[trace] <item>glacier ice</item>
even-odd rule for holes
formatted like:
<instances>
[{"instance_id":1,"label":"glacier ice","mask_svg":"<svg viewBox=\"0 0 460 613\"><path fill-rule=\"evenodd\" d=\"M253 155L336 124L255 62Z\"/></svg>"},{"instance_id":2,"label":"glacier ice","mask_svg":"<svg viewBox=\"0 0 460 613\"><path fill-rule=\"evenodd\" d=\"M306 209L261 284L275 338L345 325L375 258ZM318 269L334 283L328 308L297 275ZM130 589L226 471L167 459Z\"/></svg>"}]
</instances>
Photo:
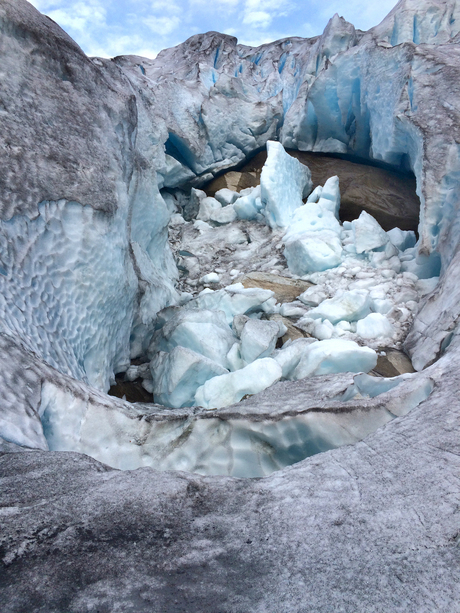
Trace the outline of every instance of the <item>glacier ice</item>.
<instances>
[{"instance_id":1,"label":"glacier ice","mask_svg":"<svg viewBox=\"0 0 460 613\"><path fill-rule=\"evenodd\" d=\"M273 359L282 367L282 377L285 379L290 379L301 358L304 351L310 344L316 342L316 340L311 338L302 338L294 340L290 343L286 343L280 350L273 354Z\"/></svg>"},{"instance_id":2,"label":"glacier ice","mask_svg":"<svg viewBox=\"0 0 460 613\"><path fill-rule=\"evenodd\" d=\"M375 219L364 210L357 219L352 222L354 237L354 242L356 247L356 251L358 254L384 246L389 240L388 236Z\"/></svg>"},{"instance_id":3,"label":"glacier ice","mask_svg":"<svg viewBox=\"0 0 460 613\"><path fill-rule=\"evenodd\" d=\"M241 369L237 371L215 377L209 380L196 391L195 398L196 404L207 409L219 408L230 405L240 400L246 395L253 395L265 389L280 380L282 375L282 370L278 363L273 359L268 357L264 357L255 361Z\"/></svg>"},{"instance_id":4,"label":"glacier ice","mask_svg":"<svg viewBox=\"0 0 460 613\"><path fill-rule=\"evenodd\" d=\"M264 317L279 312L325 341L366 339L376 349L384 329L394 331L394 342L400 343L411 324L421 292L434 288L436 281L419 284L417 277L437 278L455 248L454 213L458 150L439 144L441 160L430 172L424 164L425 144L433 135L418 128L433 111L423 98L425 80L438 79L433 71L441 60L442 49L412 51L406 15L367 35L335 16L321 37L307 43L297 38L255 50L239 45L233 38L215 33L194 36L182 46L162 52L155 61L123 56L111 62L101 59L86 66L88 73L112 80L118 96L107 93L113 113L100 108L91 120L110 154L96 161L72 131L72 166L72 180L66 183L73 199L61 200L60 185L37 163L37 178L26 198L20 189L5 192L5 214L2 224L2 291L2 331L20 338L26 347L65 373L106 390L116 372L127 370L130 357L145 356L149 346L159 387L192 397L179 373L180 359L185 373L217 363L220 369L242 370L245 362L266 353L281 360L271 337L266 349L256 355L257 334L249 339L249 329L270 327ZM361 156L415 171L422 205L419 244L414 233L395 229L386 234L363 214L349 226L338 223L340 195L337 177L316 188L303 206L302 200L312 188L309 171L286 153L284 147ZM298 303L278 305L271 291L226 285L230 271L234 280L264 249L264 270L284 273L283 243L291 274L307 277L319 285ZM268 144L268 155L259 186L239 193L222 189L212 198L199 188L223 170L235 166ZM173 259L167 245L167 231L194 238ZM412 37L434 41L425 19L412 21ZM65 122L60 108L55 109L56 121L74 127L67 103ZM61 154L46 148L48 159L58 160L56 176L61 176ZM215 312L208 320L192 321L196 309ZM250 318L238 333L234 316L244 314ZM178 305L190 315L181 315L173 308L156 316L167 305ZM46 109L42 109L36 130L46 126ZM165 77L164 66L175 65L175 78ZM227 253L212 266L210 251ZM381 83L376 74L394 74L391 82ZM268 240L260 222L269 223L273 231ZM55 200L45 200L37 195L49 190L47 182ZM85 100L89 99L75 75L74 84ZM10 193L19 193L17 210L11 204ZM199 294L204 283L220 289ZM174 287L179 272L184 277L178 293ZM443 24L439 40L454 26ZM49 134L44 134L44 148L50 147ZM143 375L145 386L155 382ZM142 370L130 370L131 379ZM166 379L177 375L176 385ZM79 63L87 60L78 52Z\"/></svg>"},{"instance_id":5,"label":"glacier ice","mask_svg":"<svg viewBox=\"0 0 460 613\"><path fill-rule=\"evenodd\" d=\"M315 319L320 318L329 320L333 325L342 320L350 322L359 320L365 317L370 313L371 305L371 299L367 290L355 289L333 298L325 300L318 306L308 311L308 317Z\"/></svg>"},{"instance_id":6,"label":"glacier ice","mask_svg":"<svg viewBox=\"0 0 460 613\"><path fill-rule=\"evenodd\" d=\"M308 202L294 211L290 223L284 236L285 249L284 253L290 270L294 273L301 276L313 272L322 271L340 264L342 257L342 245L340 239L341 227L337 217L340 204L340 195L337 177L332 177L326 183L321 192L321 196L317 202Z\"/></svg>"},{"instance_id":7,"label":"glacier ice","mask_svg":"<svg viewBox=\"0 0 460 613\"><path fill-rule=\"evenodd\" d=\"M155 402L175 408L179 408L193 405L196 391L204 382L213 377L224 374L228 371L214 361L187 348L180 346L176 346L168 353L161 351L155 355L150 363L150 367L153 381L153 393Z\"/></svg>"},{"instance_id":8,"label":"glacier ice","mask_svg":"<svg viewBox=\"0 0 460 613\"><path fill-rule=\"evenodd\" d=\"M236 339L228 325L223 311L204 309L181 309L166 322L153 336L150 348L152 355L159 351L168 352L178 346L187 348L227 368L226 356Z\"/></svg>"},{"instance_id":9,"label":"glacier ice","mask_svg":"<svg viewBox=\"0 0 460 613\"><path fill-rule=\"evenodd\" d=\"M58 451L12 454L0 440L5 481L2 512L4 575L11 598L5 608L25 609L38 598L29 570L47 566L58 580L40 585L42 600L104 609L109 591L115 610L138 598L131 586L144 583L143 599L185 609L192 600L198 609L224 609L235 593L246 595L245 609L295 610L307 591L317 611L330 609L332 585L345 576L337 606L366 612L378 598L383 610L425 610L427 592L434 610L456 610L459 574L449 560L455 550L455 490L458 418L459 226L460 119L458 109L458 41L460 8L453 0L402 0L382 23L365 34L335 15L322 35L309 40L293 37L257 48L239 45L234 37L212 33L198 35L150 60L136 56L89 60L63 30L21 0L2 1L2 75L1 288L1 357L0 432L13 443ZM262 201L254 200L253 223L241 218L219 227L219 220L193 224L199 205L188 193L261 150L269 139L286 147L362 158L415 173L421 208L417 238L390 231L387 244L358 253L352 227L343 226L337 237L342 253L336 266L304 275L317 286L304 318L289 317L292 325L319 328L332 339L304 343L306 354L323 343L358 340L358 322L308 318L309 309L348 291L369 291L371 314L384 314L395 331L391 346L405 346L419 372L390 381L343 374L309 376L297 381L283 381L227 409L171 408L127 403L103 393L116 371L128 368L130 355L144 359L154 331L161 328L156 312L200 293L202 276L214 270L220 277L218 292L255 265L258 271L287 275L280 229L264 226ZM139 572L139 559L148 559L149 539L136 538L154 524L156 541L165 543L162 565L172 580L186 568L180 591L148 583L150 566ZM244 310L226 289L224 321L233 338L226 358L230 368L241 367L240 341L231 328L236 312L263 318L273 296ZM78 554L66 571L70 541L74 552L91 550L92 567L98 571L82 591L79 576L87 571L88 561ZM286 559L301 560L289 589L279 589ZM209 575L209 560L215 571L215 591L204 596L196 586ZM220 572L222 552L234 551L235 573ZM120 561L118 583L105 562L107 546ZM140 470L123 474L109 468L195 471L195 475ZM273 552L268 573L256 563L267 558L266 534ZM199 476L264 477L280 469L272 478L246 481ZM331 451L285 471L285 467L326 449ZM124 538L105 539L113 525ZM381 568L396 569L384 585ZM379 338L365 343L380 352ZM176 263L166 248L168 231ZM371 580L361 581L364 562ZM146 372L144 363L129 376ZM318 204L320 189L308 204Z\"/></svg>"},{"instance_id":10,"label":"glacier ice","mask_svg":"<svg viewBox=\"0 0 460 613\"><path fill-rule=\"evenodd\" d=\"M222 188L215 193L215 199L219 201L223 207L229 205L234 204L239 197L239 193L227 188Z\"/></svg>"},{"instance_id":11,"label":"glacier ice","mask_svg":"<svg viewBox=\"0 0 460 613\"><path fill-rule=\"evenodd\" d=\"M241 332L241 355L244 361L249 364L257 359L270 356L273 352L278 338L283 335L284 331L280 327L279 322L269 321L265 321L249 319L245 324Z\"/></svg>"},{"instance_id":12,"label":"glacier ice","mask_svg":"<svg viewBox=\"0 0 460 613\"><path fill-rule=\"evenodd\" d=\"M380 338L386 337L391 338L393 334L393 329L390 323L383 313L374 312L376 313L371 313L357 322L356 329L357 334L363 339Z\"/></svg>"},{"instance_id":13,"label":"glacier ice","mask_svg":"<svg viewBox=\"0 0 460 613\"><path fill-rule=\"evenodd\" d=\"M260 310L264 303L273 297L273 292L269 290L265 290L257 288L246 288L240 283L235 283L223 289L214 291L202 292L199 296L188 303L187 308L209 309L222 311L225 315L227 323L231 324L235 315L241 315Z\"/></svg>"},{"instance_id":14,"label":"glacier ice","mask_svg":"<svg viewBox=\"0 0 460 613\"><path fill-rule=\"evenodd\" d=\"M295 210L302 204L302 198L307 196L312 189L311 173L309 169L287 153L281 143L272 141L267 141L267 159L262 171L260 179L260 196L266 218L271 227L287 227Z\"/></svg>"},{"instance_id":15,"label":"glacier ice","mask_svg":"<svg viewBox=\"0 0 460 613\"><path fill-rule=\"evenodd\" d=\"M377 363L377 353L368 347L362 347L353 341L340 339L332 339L319 341L311 344L306 348L298 364L293 373L293 379L299 379L310 376L343 372L367 372L373 369Z\"/></svg>"}]
</instances>

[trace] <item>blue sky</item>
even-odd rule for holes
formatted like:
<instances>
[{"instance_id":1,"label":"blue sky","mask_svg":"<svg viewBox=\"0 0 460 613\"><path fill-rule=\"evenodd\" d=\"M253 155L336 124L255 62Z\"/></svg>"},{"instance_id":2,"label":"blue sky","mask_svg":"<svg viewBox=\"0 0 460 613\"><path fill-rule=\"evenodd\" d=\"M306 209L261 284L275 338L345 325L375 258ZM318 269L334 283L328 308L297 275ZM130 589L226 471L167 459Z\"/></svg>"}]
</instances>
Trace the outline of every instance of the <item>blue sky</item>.
<instances>
[{"instance_id":1,"label":"blue sky","mask_svg":"<svg viewBox=\"0 0 460 613\"><path fill-rule=\"evenodd\" d=\"M321 33L330 17L336 12L359 28L365 30L379 23L396 4L396 0L349 0L345 2L338 0L32 0L32 4L42 12L48 15L70 34L88 55L108 57L125 54L136 54L153 58L161 49L181 43L193 34L215 30L236 36L241 44L256 45L290 36L310 37Z\"/></svg>"}]
</instances>

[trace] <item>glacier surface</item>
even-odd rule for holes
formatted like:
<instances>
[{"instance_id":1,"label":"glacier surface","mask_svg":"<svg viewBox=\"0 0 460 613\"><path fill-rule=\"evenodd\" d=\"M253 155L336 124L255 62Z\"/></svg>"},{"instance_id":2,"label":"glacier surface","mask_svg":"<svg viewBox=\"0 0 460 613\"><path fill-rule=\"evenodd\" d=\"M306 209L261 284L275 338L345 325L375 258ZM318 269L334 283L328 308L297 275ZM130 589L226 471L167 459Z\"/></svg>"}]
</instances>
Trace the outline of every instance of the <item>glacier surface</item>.
<instances>
[{"instance_id":1,"label":"glacier surface","mask_svg":"<svg viewBox=\"0 0 460 613\"><path fill-rule=\"evenodd\" d=\"M306 602L314 612L346 607L365 612L375 608L376 594L384 610L454 611L458 601L457 479L459 270L458 231L460 119L458 109L460 10L456 2L401 0L382 23L365 33L335 15L320 37L294 37L252 48L220 33L199 34L151 60L135 56L91 59L54 23L23 0L3 0L0 5L2 75L2 180L0 184L0 339L1 355L0 440L2 526L8 538L1 540L6 610L146 609L299 610ZM307 174L280 147L349 157L415 174L421 206L418 236L395 228L386 233L367 213L352 222L339 223L340 186L334 178L312 191ZM260 187L208 197L201 188L225 170L234 168L268 145L272 152ZM371 370L386 348L406 347L417 373L380 379L363 374L331 373L337 369ZM105 394L115 376L128 371L171 407L128 402ZM294 299L278 301L274 290L243 286L244 275L254 271L317 285ZM286 184L270 182L285 175L296 193L280 207ZM280 334L311 334L276 346ZM286 172L275 174L269 166L278 155ZM225 393L229 406L216 409ZM267 477L244 482L231 477ZM196 328L205 325L206 343Z\"/></svg>"}]
</instances>

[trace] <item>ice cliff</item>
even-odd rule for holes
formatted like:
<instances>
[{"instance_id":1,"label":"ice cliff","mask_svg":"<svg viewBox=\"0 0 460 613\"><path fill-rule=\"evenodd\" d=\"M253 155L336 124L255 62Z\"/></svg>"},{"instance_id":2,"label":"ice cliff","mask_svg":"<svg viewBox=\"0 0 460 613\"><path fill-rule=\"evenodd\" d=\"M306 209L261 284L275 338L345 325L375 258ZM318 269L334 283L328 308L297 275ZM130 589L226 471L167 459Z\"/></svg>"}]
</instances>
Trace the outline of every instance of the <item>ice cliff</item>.
<instances>
[{"instance_id":1,"label":"ice cliff","mask_svg":"<svg viewBox=\"0 0 460 613\"><path fill-rule=\"evenodd\" d=\"M458 444L452 433L458 430L459 290L460 114L457 103L460 83L460 8L454 0L400 1L381 24L363 33L335 14L321 36L309 39L294 37L254 48L238 44L235 38L214 32L198 35L150 60L140 57L90 58L52 21L23 0L1 0L0 295L0 460L5 481L1 515L10 536L0 541L9 610L87 610L92 602L152 611L152 602L176 611L197 590L196 581L172 588L171 571L188 569L209 583L203 569L209 560L218 567L216 583L226 585L225 567L233 568L229 596L219 591L211 606L202 594L198 610L254 610L303 611L308 583L313 611L331 611L330 585L321 585L324 567L347 573L351 558L364 561L353 567L356 581L340 588L353 611L371 611L378 593L384 610L456 611L459 583L453 560L458 554L458 527L455 523ZM421 205L417 245L397 231L385 232L364 214L341 228L337 216L339 189L333 178L301 205L311 186L309 173L284 155L281 148L333 154L414 173ZM277 312L271 295L235 286L237 272L208 270L203 282L211 284L229 273L229 286L194 297L200 311L187 310L191 298L177 283L179 272L168 242L169 233L190 232L205 261L208 228L215 228L214 241L252 257L263 252L272 268L283 251L293 274L303 275L306 265L319 286ZM400 257L398 273L415 317L404 344L418 372L384 380L344 372L352 359L365 372L375 365L376 353L351 341L391 335L384 273L379 271L379 289L371 295L364 268ZM263 168L261 183L240 198L226 192L217 201L199 192L211 179L249 159L269 144L278 161ZM146 379L171 408L129 403L105 395L116 373L127 371L131 360L148 354L151 360ZM170 518L154 542L188 541L156 556L168 593L130 563L137 555L130 545L140 542L151 512L164 523L163 503ZM79 594L60 561L72 545L90 558L93 578L86 577L87 593ZM92 532L80 517L101 513L101 496L114 502L109 531L120 531L120 543L95 527L101 547L86 549ZM59 568L56 591L45 582L33 597L33 574L50 540ZM282 314L297 313L318 341L299 339L276 353L276 342L285 333ZM112 467L195 471L196 476L139 472L123 475L76 454L65 456L62 449L87 454ZM281 163L291 178L289 202L279 210L280 196L269 180ZM129 557L118 560L128 582L97 575L113 551ZM209 532L177 502L185 483L187 501L215 519ZM367 258L357 285L349 288L344 253ZM195 313L215 341L205 345L189 331ZM261 477L281 470L263 483L199 475ZM185 221L173 207L185 192L190 219ZM293 574L286 577L280 547L292 557ZM85 489L91 514L68 487ZM27 508L54 508L38 522ZM247 590L247 576L264 585L262 592ZM268 221L246 235L241 223ZM247 516L257 512L264 508L263 528ZM361 585L362 569L367 567L372 587ZM250 528L243 545L232 531ZM335 299L325 294L333 283L342 290ZM222 396L243 402L222 409ZM397 579L377 581L391 566ZM328 264L316 254L327 245ZM268 321L256 318L261 312L274 317ZM273 551L263 549L271 534ZM335 449L312 460L306 456ZM311 229L320 219L321 232Z\"/></svg>"}]
</instances>

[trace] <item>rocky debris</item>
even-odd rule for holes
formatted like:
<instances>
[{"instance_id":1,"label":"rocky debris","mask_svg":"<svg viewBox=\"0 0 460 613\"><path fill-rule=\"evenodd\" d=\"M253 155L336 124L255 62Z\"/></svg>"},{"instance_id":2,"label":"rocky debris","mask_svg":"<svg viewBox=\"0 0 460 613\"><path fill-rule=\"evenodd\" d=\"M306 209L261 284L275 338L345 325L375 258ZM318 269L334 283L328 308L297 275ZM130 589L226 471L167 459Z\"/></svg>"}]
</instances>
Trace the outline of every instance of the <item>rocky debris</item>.
<instances>
[{"instance_id":1,"label":"rocky debris","mask_svg":"<svg viewBox=\"0 0 460 613\"><path fill-rule=\"evenodd\" d=\"M415 371L409 357L402 351L397 350L393 348L383 348L383 350L378 356L377 365L370 374L376 374L382 377L395 377L407 373L414 373Z\"/></svg>"},{"instance_id":2,"label":"rocky debris","mask_svg":"<svg viewBox=\"0 0 460 613\"><path fill-rule=\"evenodd\" d=\"M287 328L287 332L282 336L281 340L283 344L290 340L294 341L295 340L301 338L309 337L310 335L306 332L295 325L292 320L277 313L275 313L268 316L271 321L275 321L280 322Z\"/></svg>"},{"instance_id":3,"label":"rocky debris","mask_svg":"<svg viewBox=\"0 0 460 613\"><path fill-rule=\"evenodd\" d=\"M207 195L214 197L219 190L224 189L229 189L235 192L240 192L245 189L259 185L261 168L260 171L228 171L213 180L204 186Z\"/></svg>"},{"instance_id":4,"label":"rocky debris","mask_svg":"<svg viewBox=\"0 0 460 613\"><path fill-rule=\"evenodd\" d=\"M277 302L281 303L294 301L297 297L309 288L313 286L311 282L298 279L289 278L281 275L276 275L271 273L261 272L251 272L238 278L237 281L241 283L246 287L257 287L273 291Z\"/></svg>"},{"instance_id":5,"label":"rocky debris","mask_svg":"<svg viewBox=\"0 0 460 613\"><path fill-rule=\"evenodd\" d=\"M143 379L139 378L133 381L127 380L125 377L125 373L121 373L116 376L116 382L109 388L108 395L116 397L132 403L138 402L147 403L153 403L153 394L149 393L142 385Z\"/></svg>"}]
</instances>

